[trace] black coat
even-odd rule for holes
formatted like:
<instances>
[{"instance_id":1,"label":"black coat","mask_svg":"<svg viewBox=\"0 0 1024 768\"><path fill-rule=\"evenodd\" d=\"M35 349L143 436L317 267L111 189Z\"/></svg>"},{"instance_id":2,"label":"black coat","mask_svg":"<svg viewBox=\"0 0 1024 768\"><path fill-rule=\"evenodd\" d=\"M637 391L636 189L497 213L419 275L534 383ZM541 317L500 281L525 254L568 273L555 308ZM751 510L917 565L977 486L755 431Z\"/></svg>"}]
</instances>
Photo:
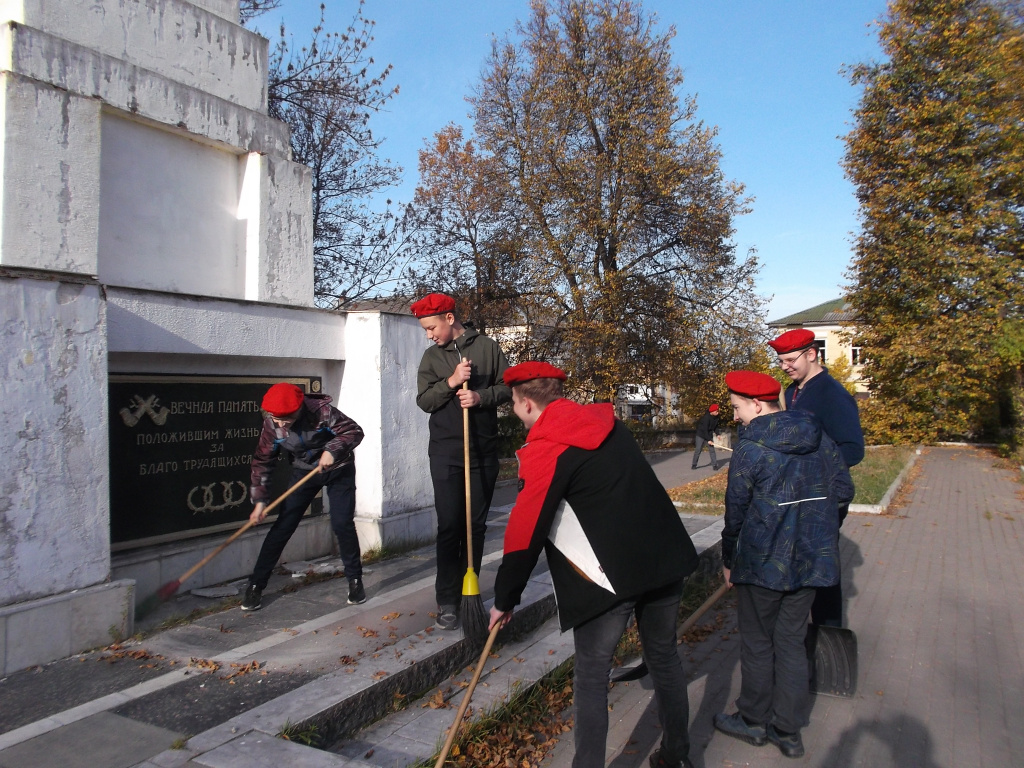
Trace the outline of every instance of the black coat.
<instances>
[{"instance_id":1,"label":"black coat","mask_svg":"<svg viewBox=\"0 0 1024 768\"><path fill-rule=\"evenodd\" d=\"M717 432L719 424L719 418L717 414L713 414L709 411L704 413L698 422L696 429L696 435L706 441L711 441L713 434Z\"/></svg>"},{"instance_id":2,"label":"black coat","mask_svg":"<svg viewBox=\"0 0 1024 768\"><path fill-rule=\"evenodd\" d=\"M614 417L611 404L580 405L562 398L548 405L530 431L526 444L518 453L520 490L505 532L504 555L494 584L495 606L505 612L516 606L542 551L546 552L563 631L603 613L617 603L681 580L695 570L699 558L674 506L628 429Z\"/></svg>"}]
</instances>

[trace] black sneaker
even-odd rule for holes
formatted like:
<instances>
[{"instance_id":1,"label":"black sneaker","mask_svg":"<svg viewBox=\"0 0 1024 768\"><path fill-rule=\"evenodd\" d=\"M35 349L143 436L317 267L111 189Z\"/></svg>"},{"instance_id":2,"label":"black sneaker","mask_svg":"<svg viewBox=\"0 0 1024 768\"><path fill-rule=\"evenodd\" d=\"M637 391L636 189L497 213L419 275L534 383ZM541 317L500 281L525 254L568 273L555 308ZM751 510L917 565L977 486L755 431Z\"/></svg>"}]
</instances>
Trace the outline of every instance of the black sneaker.
<instances>
[{"instance_id":1,"label":"black sneaker","mask_svg":"<svg viewBox=\"0 0 1024 768\"><path fill-rule=\"evenodd\" d=\"M366 597L365 590L363 586L361 578L354 578L349 581L349 591L347 601L349 605L361 604L366 601Z\"/></svg>"},{"instance_id":2,"label":"black sneaker","mask_svg":"<svg viewBox=\"0 0 1024 768\"><path fill-rule=\"evenodd\" d=\"M693 768L693 765L687 758L673 763L666 760L663 756L660 747L649 756L649 765L653 768Z\"/></svg>"},{"instance_id":3,"label":"black sneaker","mask_svg":"<svg viewBox=\"0 0 1024 768\"><path fill-rule=\"evenodd\" d=\"M768 739L766 727L760 724L748 725L739 712L729 715L722 713L716 714L713 719L714 728L730 736L757 747L764 746Z\"/></svg>"},{"instance_id":4,"label":"black sneaker","mask_svg":"<svg viewBox=\"0 0 1024 768\"><path fill-rule=\"evenodd\" d=\"M800 733L799 732L783 734L776 730L772 724L767 725L767 737L769 741L777 746L785 757L790 758L798 758L803 756L805 752Z\"/></svg>"},{"instance_id":5,"label":"black sneaker","mask_svg":"<svg viewBox=\"0 0 1024 768\"><path fill-rule=\"evenodd\" d=\"M245 595L241 604L241 610L246 611L256 611L261 609L262 605L262 589L258 587L253 583L249 583L246 590Z\"/></svg>"},{"instance_id":6,"label":"black sneaker","mask_svg":"<svg viewBox=\"0 0 1024 768\"><path fill-rule=\"evenodd\" d=\"M436 620L436 626L443 630L452 631L459 628L459 620L456 605L440 605L438 608L438 614Z\"/></svg>"}]
</instances>

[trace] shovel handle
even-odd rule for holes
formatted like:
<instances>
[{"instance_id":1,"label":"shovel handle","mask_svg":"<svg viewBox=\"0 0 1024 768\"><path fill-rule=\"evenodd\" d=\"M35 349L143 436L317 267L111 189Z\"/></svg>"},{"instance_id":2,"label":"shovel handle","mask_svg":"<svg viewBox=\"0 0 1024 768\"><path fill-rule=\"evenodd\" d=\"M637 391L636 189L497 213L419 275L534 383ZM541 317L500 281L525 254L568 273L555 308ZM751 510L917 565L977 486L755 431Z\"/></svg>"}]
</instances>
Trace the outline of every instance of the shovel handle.
<instances>
[{"instance_id":1,"label":"shovel handle","mask_svg":"<svg viewBox=\"0 0 1024 768\"><path fill-rule=\"evenodd\" d=\"M256 523L251 519L213 551L179 577L177 581L183 583L209 562ZM265 508L265 512L269 513L290 495L314 476L320 472L320 468L316 467L300 480L289 488L276 500Z\"/></svg>"},{"instance_id":2,"label":"shovel handle","mask_svg":"<svg viewBox=\"0 0 1024 768\"><path fill-rule=\"evenodd\" d=\"M729 582L725 582L696 609L679 627L677 631L677 643L681 641L683 637L696 623L728 590L731 586Z\"/></svg>"}]
</instances>

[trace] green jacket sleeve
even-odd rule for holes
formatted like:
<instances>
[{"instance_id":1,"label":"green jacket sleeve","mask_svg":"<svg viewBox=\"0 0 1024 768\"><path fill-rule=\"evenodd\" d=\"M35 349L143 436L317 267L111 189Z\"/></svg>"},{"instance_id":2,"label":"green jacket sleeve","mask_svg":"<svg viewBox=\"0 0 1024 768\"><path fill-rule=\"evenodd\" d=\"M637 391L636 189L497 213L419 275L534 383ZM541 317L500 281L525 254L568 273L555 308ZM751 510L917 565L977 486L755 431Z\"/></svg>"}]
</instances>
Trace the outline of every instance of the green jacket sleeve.
<instances>
[{"instance_id":1,"label":"green jacket sleeve","mask_svg":"<svg viewBox=\"0 0 1024 768\"><path fill-rule=\"evenodd\" d=\"M491 339L494 356L493 369L495 373L494 382L491 386L481 388L476 390L481 398L480 407L495 408L504 403L511 401L512 397L511 389L503 383L503 374L508 367L508 361L499 345Z\"/></svg>"},{"instance_id":2,"label":"green jacket sleeve","mask_svg":"<svg viewBox=\"0 0 1024 768\"><path fill-rule=\"evenodd\" d=\"M430 348L424 352L419 368L417 380L417 405L425 412L432 413L441 409L454 398L457 390L449 387L447 379L454 370L442 371L445 361L435 348Z\"/></svg>"}]
</instances>

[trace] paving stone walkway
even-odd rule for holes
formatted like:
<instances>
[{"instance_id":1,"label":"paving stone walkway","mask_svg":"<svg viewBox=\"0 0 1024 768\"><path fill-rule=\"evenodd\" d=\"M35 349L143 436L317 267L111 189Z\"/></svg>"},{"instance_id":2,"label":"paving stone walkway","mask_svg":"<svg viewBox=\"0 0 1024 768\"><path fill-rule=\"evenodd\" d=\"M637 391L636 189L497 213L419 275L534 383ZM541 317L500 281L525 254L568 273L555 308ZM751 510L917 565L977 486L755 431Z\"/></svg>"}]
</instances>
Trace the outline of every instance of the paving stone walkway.
<instances>
[{"instance_id":1,"label":"paving stone walkway","mask_svg":"<svg viewBox=\"0 0 1024 768\"><path fill-rule=\"evenodd\" d=\"M809 726L803 732L807 753L803 759L785 759L774 746L752 747L713 731L710 720L715 712L732 711L739 692L739 648L730 596L717 607L722 624L715 646L685 656L691 672L691 760L697 768L806 765L827 768L966 768L1011 768L1024 765L1024 486L1019 470L980 449L946 447L925 449L900 501L884 516L850 515L841 530L847 621L858 637L860 674L857 695L851 698L814 697ZM613 728L609 743L609 765L618 768L642 767L660 737L648 683L616 686L611 693ZM544 768L568 768L572 757L571 739L566 738L544 764Z\"/></svg>"},{"instance_id":2,"label":"paving stone walkway","mask_svg":"<svg viewBox=\"0 0 1024 768\"><path fill-rule=\"evenodd\" d=\"M706 618L713 630L700 644L680 647L690 676L692 760L697 768L800 765L828 767L1007 768L1024 764L1024 490L1019 469L978 448L939 447L924 450L908 480L906 491L886 516L851 515L842 529L847 624L858 633L860 672L856 697L815 697L804 734L807 756L798 760L784 759L773 745L755 748L713 732L712 715L731 710L739 688L738 642L731 594ZM364 620L382 621L394 600L407 601L403 614L419 618L430 609L430 560L413 552L401 562L378 564L370 576L373 593L366 607L346 607L331 581L272 599L256 616L233 611L155 636L150 645L165 655L157 667L109 665L89 654L0 680L0 768L115 768L198 765L214 768L243 768L366 765L359 758L313 750L274 737L278 726L229 742L215 752L164 751L172 741L233 717L211 694L212 677L192 674L177 688L163 687L162 702L143 717L120 691L169 679L171 656L187 661L190 655L230 655L229 646L271 662L278 646L294 649L290 666L269 664L267 676L246 675L234 686L218 677L215 690L236 691L242 708L294 698L291 688L342 663L337 654L358 642L335 633L369 627ZM614 685L610 697L612 721L607 764L619 768L643 767L660 738L649 680ZM569 768L573 752L570 732L547 759L543 768ZM659 473L689 462L688 454L652 461ZM322 658L311 650L322 639L331 651ZM88 718L70 716L76 707L90 708ZM39 734L32 738L15 738L28 730ZM243 712L224 725L252 716Z\"/></svg>"}]
</instances>

